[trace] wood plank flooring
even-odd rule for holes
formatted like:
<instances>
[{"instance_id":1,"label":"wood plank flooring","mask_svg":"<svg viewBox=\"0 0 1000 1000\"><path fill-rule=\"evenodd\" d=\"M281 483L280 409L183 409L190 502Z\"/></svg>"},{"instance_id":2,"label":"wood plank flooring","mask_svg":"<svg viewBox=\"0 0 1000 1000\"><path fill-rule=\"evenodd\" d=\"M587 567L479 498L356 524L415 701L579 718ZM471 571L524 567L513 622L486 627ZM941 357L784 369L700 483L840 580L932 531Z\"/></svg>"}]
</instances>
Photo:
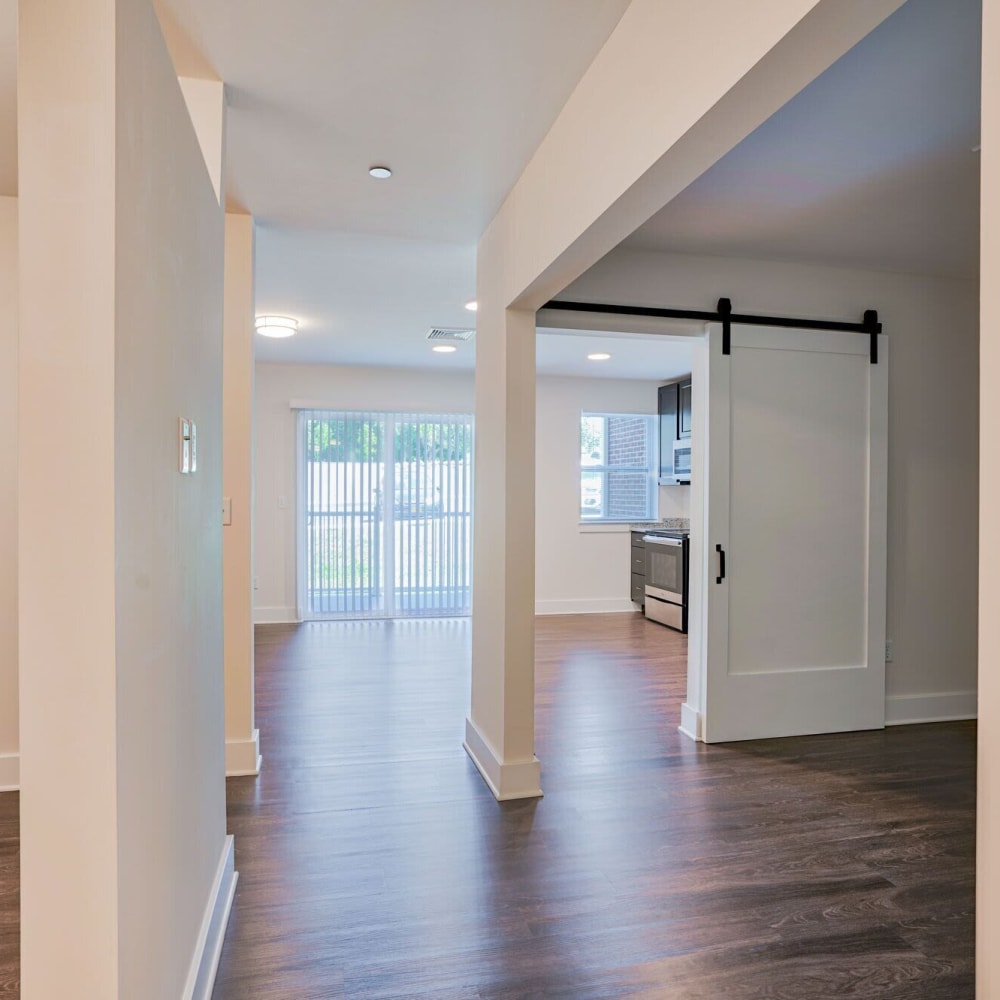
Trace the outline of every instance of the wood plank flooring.
<instances>
[{"instance_id":1,"label":"wood plank flooring","mask_svg":"<svg viewBox=\"0 0 1000 1000\"><path fill-rule=\"evenodd\" d=\"M19 940L19 792L2 792L0 796L0 997L19 997Z\"/></svg>"},{"instance_id":2,"label":"wood plank flooring","mask_svg":"<svg viewBox=\"0 0 1000 1000\"><path fill-rule=\"evenodd\" d=\"M973 1000L975 726L961 723L710 747L690 742L675 731L684 684L684 638L635 615L540 618L538 625L538 753L543 765L544 799L497 805L460 747L468 701L469 630L466 621L319 624L259 628L257 641L258 715L265 764L261 776L228 781L230 828L235 835L240 883L216 985L215 1000L354 998L465 1000L660 998L666 1000L817 1000L838 997L920 1000Z\"/></svg>"}]
</instances>

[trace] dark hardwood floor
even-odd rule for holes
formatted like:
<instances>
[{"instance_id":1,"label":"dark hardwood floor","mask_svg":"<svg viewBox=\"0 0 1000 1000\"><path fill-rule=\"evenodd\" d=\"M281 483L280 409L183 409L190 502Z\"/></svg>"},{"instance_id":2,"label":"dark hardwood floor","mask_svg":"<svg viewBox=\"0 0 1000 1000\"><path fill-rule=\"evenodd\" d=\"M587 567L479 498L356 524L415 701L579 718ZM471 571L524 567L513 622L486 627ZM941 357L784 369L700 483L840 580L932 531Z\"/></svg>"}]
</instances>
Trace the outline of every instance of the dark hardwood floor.
<instances>
[{"instance_id":1,"label":"dark hardwood floor","mask_svg":"<svg viewBox=\"0 0 1000 1000\"><path fill-rule=\"evenodd\" d=\"M19 996L19 839L19 794L15 792L2 792L0 796L0 996L7 997Z\"/></svg>"},{"instance_id":2,"label":"dark hardwood floor","mask_svg":"<svg viewBox=\"0 0 1000 1000\"><path fill-rule=\"evenodd\" d=\"M973 1000L975 727L962 723L710 747L690 742L675 731L684 684L684 639L636 615L541 618L538 625L538 750L546 798L497 805L460 747L468 697L468 623L459 620L260 627L257 637L258 715L264 758L262 776L228 781L230 829L235 833L240 880L214 996L218 1000L421 997L448 1000L642 997L669 1000L821 1000L838 997L920 1000ZM7 922L0 894L0 970Z\"/></svg>"}]
</instances>

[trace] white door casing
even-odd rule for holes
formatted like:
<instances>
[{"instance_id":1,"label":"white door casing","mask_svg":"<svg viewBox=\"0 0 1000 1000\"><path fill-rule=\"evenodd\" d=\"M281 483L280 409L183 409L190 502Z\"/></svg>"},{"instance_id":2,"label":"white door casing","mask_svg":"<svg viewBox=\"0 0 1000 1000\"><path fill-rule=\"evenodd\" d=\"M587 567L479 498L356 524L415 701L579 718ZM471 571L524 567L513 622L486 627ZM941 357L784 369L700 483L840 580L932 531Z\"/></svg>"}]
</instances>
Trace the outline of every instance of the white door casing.
<instances>
[{"instance_id":1,"label":"white door casing","mask_svg":"<svg viewBox=\"0 0 1000 1000\"><path fill-rule=\"evenodd\" d=\"M716 742L878 728L885 725L885 627L887 396L888 348L880 336L878 365L869 363L869 338L853 333L733 326L731 355L722 355L721 327L713 324L709 333L708 547L705 741ZM725 578L719 580L722 552L726 563Z\"/></svg>"}]
</instances>

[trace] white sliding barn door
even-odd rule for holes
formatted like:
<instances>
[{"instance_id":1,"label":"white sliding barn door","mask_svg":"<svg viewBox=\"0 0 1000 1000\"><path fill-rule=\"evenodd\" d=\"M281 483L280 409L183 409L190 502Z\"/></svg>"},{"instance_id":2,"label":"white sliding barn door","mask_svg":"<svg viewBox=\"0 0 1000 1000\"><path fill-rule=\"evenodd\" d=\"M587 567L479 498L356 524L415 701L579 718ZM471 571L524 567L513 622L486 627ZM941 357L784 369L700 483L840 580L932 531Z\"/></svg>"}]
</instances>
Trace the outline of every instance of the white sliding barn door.
<instances>
[{"instance_id":1,"label":"white sliding barn door","mask_svg":"<svg viewBox=\"0 0 1000 1000\"><path fill-rule=\"evenodd\" d=\"M710 330L708 469L708 612L704 738L716 742L884 727L887 401L887 345L880 336L878 365L869 363L869 338L858 334L733 326L731 355L722 355L720 326Z\"/></svg>"}]
</instances>

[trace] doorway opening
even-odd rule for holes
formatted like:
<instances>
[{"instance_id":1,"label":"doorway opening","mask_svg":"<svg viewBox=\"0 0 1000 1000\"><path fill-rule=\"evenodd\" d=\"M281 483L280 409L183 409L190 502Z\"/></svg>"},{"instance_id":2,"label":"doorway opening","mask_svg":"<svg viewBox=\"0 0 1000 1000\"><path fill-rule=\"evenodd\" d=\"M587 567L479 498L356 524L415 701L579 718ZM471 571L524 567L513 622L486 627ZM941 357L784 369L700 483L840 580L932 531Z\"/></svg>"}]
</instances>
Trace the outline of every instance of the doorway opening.
<instances>
[{"instance_id":1,"label":"doorway opening","mask_svg":"<svg viewBox=\"0 0 1000 1000\"><path fill-rule=\"evenodd\" d=\"M397 618L469 615L471 608L472 548L472 417L468 414L367 412L303 409L298 414L298 601L301 620Z\"/></svg>"}]
</instances>

